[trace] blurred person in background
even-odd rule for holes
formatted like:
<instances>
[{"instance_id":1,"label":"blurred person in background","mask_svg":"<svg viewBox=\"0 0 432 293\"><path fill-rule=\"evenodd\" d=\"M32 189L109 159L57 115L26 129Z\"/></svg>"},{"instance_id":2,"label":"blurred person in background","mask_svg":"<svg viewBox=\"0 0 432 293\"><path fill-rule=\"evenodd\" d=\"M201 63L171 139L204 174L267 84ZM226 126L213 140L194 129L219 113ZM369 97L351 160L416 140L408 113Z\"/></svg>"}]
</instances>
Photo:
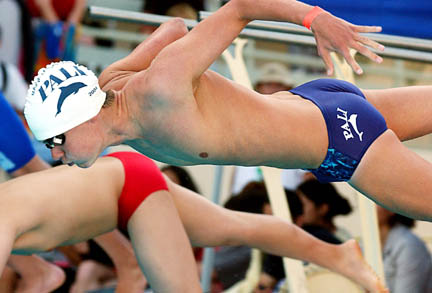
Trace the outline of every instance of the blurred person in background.
<instances>
[{"instance_id":1,"label":"blurred person in background","mask_svg":"<svg viewBox=\"0 0 432 293\"><path fill-rule=\"evenodd\" d=\"M180 185L181 186L193 191L197 193L201 193L200 192L197 186L197 185L190 174L185 168L177 166L171 165L166 165L162 167L161 166L161 171L169 178L175 183Z\"/></svg>"},{"instance_id":2,"label":"blurred person in background","mask_svg":"<svg viewBox=\"0 0 432 293\"><path fill-rule=\"evenodd\" d=\"M273 94L280 91L286 91L290 90L295 87L295 83L293 79L290 71L287 66L282 63L278 62L268 62L261 65L258 69L258 77L256 81L254 87L256 91L262 94Z\"/></svg>"},{"instance_id":3,"label":"blurred person in background","mask_svg":"<svg viewBox=\"0 0 432 293\"><path fill-rule=\"evenodd\" d=\"M315 179L309 179L298 186L296 193L288 191L286 192L293 223L299 226L312 235L323 241L334 244L339 244L351 238L349 234L335 225L332 219L338 215L345 215L351 213L351 208L348 201L341 196L331 184L321 184ZM278 256L266 254L263 261L263 267L258 284L255 289L254 293L262 293L273 292L278 282L285 278L285 273L283 265L282 258ZM271 207L268 213L271 214Z\"/></svg>"},{"instance_id":4,"label":"blurred person in background","mask_svg":"<svg viewBox=\"0 0 432 293\"><path fill-rule=\"evenodd\" d=\"M23 110L24 112L25 101L28 89L28 84L19 70L13 63L6 62L4 61L0 61L0 90L7 101L12 107L21 119L26 127L26 121L24 117ZM51 165L54 164L54 160L52 159L50 151L48 150L42 142L38 141L28 132L30 139L37 156L45 162Z\"/></svg>"},{"instance_id":5,"label":"blurred person in background","mask_svg":"<svg viewBox=\"0 0 432 293\"><path fill-rule=\"evenodd\" d=\"M60 1L50 0L26 0L29 10L34 21L34 31L36 55L36 61L34 73L54 61L75 61L76 55L76 36L77 26L81 23L86 7L86 0L64 0Z\"/></svg>"},{"instance_id":6,"label":"blurred person in background","mask_svg":"<svg viewBox=\"0 0 432 293\"><path fill-rule=\"evenodd\" d=\"M196 20L198 17L198 12L204 10L204 0L166 0L162 1L158 0L148 0L144 2L143 12L148 13L160 15L165 15L173 17L179 17L187 19L192 19ZM141 32L145 34L150 34L156 30L156 26L146 25L142 25Z\"/></svg>"},{"instance_id":7,"label":"blurred person in background","mask_svg":"<svg viewBox=\"0 0 432 293\"><path fill-rule=\"evenodd\" d=\"M27 0L2 0L0 3L0 60L8 64L11 64L18 68L26 82L30 83L33 77L34 51L34 41L31 22L31 17L25 2Z\"/></svg>"},{"instance_id":8,"label":"blurred person in background","mask_svg":"<svg viewBox=\"0 0 432 293\"><path fill-rule=\"evenodd\" d=\"M204 10L204 0L166 0L162 1L158 0L146 0L144 7L144 12L149 13L161 15L165 15L174 16L192 19L197 19L198 12Z\"/></svg>"},{"instance_id":9,"label":"blurred person in background","mask_svg":"<svg viewBox=\"0 0 432 293\"><path fill-rule=\"evenodd\" d=\"M310 179L299 185L296 191L302 202L303 208L303 228L318 238L327 242L338 244L353 237L345 230L339 227L334 222L334 218L339 215L347 215L351 213L352 209L350 203L338 193L334 186L330 183L321 183L315 179Z\"/></svg>"},{"instance_id":10,"label":"blurred person in background","mask_svg":"<svg viewBox=\"0 0 432 293\"><path fill-rule=\"evenodd\" d=\"M110 289L115 288L115 292L120 293L128 293L143 292L147 285L146 279L140 269L128 235L124 231L116 230L101 235L91 240L74 245L74 246L81 254L82 260L77 267L75 278L69 292L72 293L81 293L96 290Z\"/></svg>"},{"instance_id":11,"label":"blurred person in background","mask_svg":"<svg viewBox=\"0 0 432 293\"><path fill-rule=\"evenodd\" d=\"M216 250L214 268L214 280L220 283L223 289L228 289L236 283L244 279L251 259L251 248L247 246L224 246ZM250 181L238 194L234 194L225 202L224 207L231 210L250 213L265 214L270 205L265 186L263 182L257 181Z\"/></svg>"},{"instance_id":12,"label":"blurred person in background","mask_svg":"<svg viewBox=\"0 0 432 293\"><path fill-rule=\"evenodd\" d=\"M282 258L278 256L270 254L264 254L262 264L262 271L259 278L258 283L254 290L254 293L271 293L281 279L282 280L285 276L285 272L284 270ZM285 189L285 192L287 199L292 220L293 223L301 228L303 221L303 208L302 203L296 193L292 191ZM271 207L269 203L267 207L266 205L265 213L271 215L272 213Z\"/></svg>"},{"instance_id":13,"label":"blurred person in background","mask_svg":"<svg viewBox=\"0 0 432 293\"><path fill-rule=\"evenodd\" d=\"M384 270L386 283L391 293L432 293L432 263L431 256L424 242L410 230L415 226L415 220L392 212L380 206L377 206L377 212L381 244L382 246Z\"/></svg>"},{"instance_id":14,"label":"blurred person in background","mask_svg":"<svg viewBox=\"0 0 432 293\"><path fill-rule=\"evenodd\" d=\"M6 99L7 101L20 116L24 122L23 112L24 108L26 95L27 95L28 85L17 67L13 64L8 62L0 61L0 90Z\"/></svg>"}]
</instances>

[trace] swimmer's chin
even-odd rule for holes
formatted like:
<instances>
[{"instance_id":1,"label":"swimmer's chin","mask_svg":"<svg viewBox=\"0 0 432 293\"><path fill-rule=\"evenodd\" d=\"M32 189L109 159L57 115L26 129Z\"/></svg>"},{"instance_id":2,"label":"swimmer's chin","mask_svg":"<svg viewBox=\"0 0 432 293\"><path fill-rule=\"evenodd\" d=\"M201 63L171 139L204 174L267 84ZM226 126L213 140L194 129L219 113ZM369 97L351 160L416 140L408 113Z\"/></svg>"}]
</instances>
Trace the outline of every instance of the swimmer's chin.
<instances>
[{"instance_id":1,"label":"swimmer's chin","mask_svg":"<svg viewBox=\"0 0 432 293\"><path fill-rule=\"evenodd\" d=\"M75 165L78 166L80 168L85 168L83 169L91 167L92 163L79 163Z\"/></svg>"},{"instance_id":2,"label":"swimmer's chin","mask_svg":"<svg viewBox=\"0 0 432 293\"><path fill-rule=\"evenodd\" d=\"M70 162L65 164L71 167L76 166L80 168L88 168L93 164L89 163L78 163Z\"/></svg>"}]
</instances>

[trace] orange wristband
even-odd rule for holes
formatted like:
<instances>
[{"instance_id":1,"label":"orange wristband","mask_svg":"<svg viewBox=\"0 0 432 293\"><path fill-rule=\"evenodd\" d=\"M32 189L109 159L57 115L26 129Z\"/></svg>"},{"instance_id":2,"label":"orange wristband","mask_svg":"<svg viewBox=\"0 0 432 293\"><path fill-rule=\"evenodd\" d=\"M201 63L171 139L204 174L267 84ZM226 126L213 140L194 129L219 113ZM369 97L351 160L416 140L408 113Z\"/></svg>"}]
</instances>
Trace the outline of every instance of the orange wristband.
<instances>
[{"instance_id":1,"label":"orange wristband","mask_svg":"<svg viewBox=\"0 0 432 293\"><path fill-rule=\"evenodd\" d=\"M303 26L310 30L311 29L311 25L314 19L320 14L325 12L326 11L317 6L314 7L314 8L309 11L306 15L303 20Z\"/></svg>"}]
</instances>

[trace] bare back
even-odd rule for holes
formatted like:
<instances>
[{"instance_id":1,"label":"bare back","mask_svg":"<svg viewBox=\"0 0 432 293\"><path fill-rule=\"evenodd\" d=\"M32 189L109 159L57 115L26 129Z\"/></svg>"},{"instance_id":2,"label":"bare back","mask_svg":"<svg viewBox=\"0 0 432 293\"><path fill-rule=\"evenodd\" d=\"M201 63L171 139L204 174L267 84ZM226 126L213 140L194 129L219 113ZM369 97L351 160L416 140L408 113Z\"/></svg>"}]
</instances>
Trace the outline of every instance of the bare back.
<instances>
[{"instance_id":1,"label":"bare back","mask_svg":"<svg viewBox=\"0 0 432 293\"><path fill-rule=\"evenodd\" d=\"M233 82L209 70L210 66L232 42L249 22L258 15L246 13L250 5L241 0L229 1L229 2L203 21L182 37L177 39L162 49L154 58L149 67L131 77L123 89L123 93L135 110L130 117L131 123L137 124L141 132L135 140L125 142L141 152L157 160L174 164L212 164L265 165L288 168L309 167L317 167L324 159L327 148L327 139L324 120L319 110L310 102L297 97L284 98L260 95ZM296 1L283 4L284 9L271 16L273 20L284 20L286 15L298 8L299 15L309 9L305 5L298 6ZM259 15L265 19L274 13L273 2L262 2L262 10L271 13Z\"/></svg>"},{"instance_id":2,"label":"bare back","mask_svg":"<svg viewBox=\"0 0 432 293\"><path fill-rule=\"evenodd\" d=\"M133 98L145 101L139 106L142 135L142 139L126 142L136 149L160 161L177 164L222 164L245 165L267 165L286 168L307 167L315 167L320 164L326 153L327 141L325 122L319 109L309 101L288 92L281 92L267 97L237 84L208 69L194 84L192 80L186 85L171 75L163 81L158 78L143 91L134 93ZM167 89L157 90L161 83L173 85Z\"/></svg>"},{"instance_id":3,"label":"bare back","mask_svg":"<svg viewBox=\"0 0 432 293\"><path fill-rule=\"evenodd\" d=\"M117 224L117 200L123 186L124 176L121 162L113 158L101 158L92 168L84 169L77 167L61 166L17 178L0 185L0 199L3 203L0 209L5 209L0 214L9 216L7 220L16 228L17 237L12 251L21 252L43 251L59 246L78 242L92 238L115 228Z\"/></svg>"}]
</instances>

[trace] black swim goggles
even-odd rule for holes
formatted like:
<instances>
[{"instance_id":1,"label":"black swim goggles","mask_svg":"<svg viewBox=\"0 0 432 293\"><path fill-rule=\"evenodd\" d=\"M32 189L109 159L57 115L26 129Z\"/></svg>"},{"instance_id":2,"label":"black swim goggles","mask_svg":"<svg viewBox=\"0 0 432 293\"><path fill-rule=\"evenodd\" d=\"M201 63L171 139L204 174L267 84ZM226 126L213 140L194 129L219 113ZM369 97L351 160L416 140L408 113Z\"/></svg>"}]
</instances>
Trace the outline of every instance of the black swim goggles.
<instances>
[{"instance_id":1,"label":"black swim goggles","mask_svg":"<svg viewBox=\"0 0 432 293\"><path fill-rule=\"evenodd\" d=\"M64 144L66 139L65 135L64 134L60 134L60 135L55 136L51 138L44 140L43 142L48 149L52 149L56 146L60 146Z\"/></svg>"}]
</instances>

